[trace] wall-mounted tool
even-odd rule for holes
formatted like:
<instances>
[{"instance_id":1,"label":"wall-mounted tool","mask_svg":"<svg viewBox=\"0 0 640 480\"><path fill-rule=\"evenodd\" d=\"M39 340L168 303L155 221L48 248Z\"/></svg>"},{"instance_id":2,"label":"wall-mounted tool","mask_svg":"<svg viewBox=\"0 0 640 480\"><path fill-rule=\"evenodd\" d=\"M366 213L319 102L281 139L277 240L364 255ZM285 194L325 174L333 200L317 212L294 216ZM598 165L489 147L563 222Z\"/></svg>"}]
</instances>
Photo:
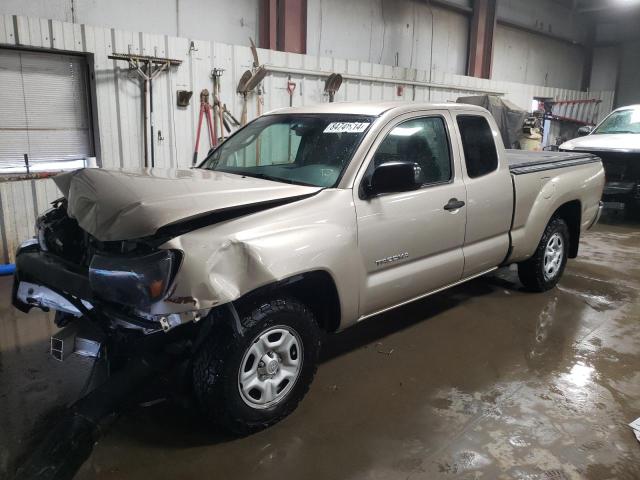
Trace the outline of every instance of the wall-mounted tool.
<instances>
[{"instance_id":1,"label":"wall-mounted tool","mask_svg":"<svg viewBox=\"0 0 640 480\"><path fill-rule=\"evenodd\" d=\"M237 93L243 96L243 103L241 117L241 124L244 125L247 123L247 97L248 93L247 84L251 78L252 74L250 70L246 70L241 77L238 83L237 88Z\"/></svg>"},{"instance_id":2,"label":"wall-mounted tool","mask_svg":"<svg viewBox=\"0 0 640 480\"><path fill-rule=\"evenodd\" d=\"M214 147L217 143L217 138L216 138L213 125L212 110L209 100L209 91L205 89L201 91L200 98L200 110L196 136L196 140L192 163L195 167L197 161L203 116L205 116L207 124L209 136L210 148Z\"/></svg>"},{"instance_id":3,"label":"wall-mounted tool","mask_svg":"<svg viewBox=\"0 0 640 480\"><path fill-rule=\"evenodd\" d=\"M335 93L339 90L343 79L341 74L333 73L326 79L325 84L324 91L328 94L329 98L329 102L334 102Z\"/></svg>"},{"instance_id":4,"label":"wall-mounted tool","mask_svg":"<svg viewBox=\"0 0 640 480\"><path fill-rule=\"evenodd\" d=\"M190 100L192 96L193 92L192 91L178 90L177 93L177 106L180 107L186 107L190 104Z\"/></svg>"},{"instance_id":5,"label":"wall-mounted tool","mask_svg":"<svg viewBox=\"0 0 640 480\"><path fill-rule=\"evenodd\" d=\"M155 167L154 138L153 99L153 93L152 82L162 71L166 70L172 66L178 66L183 62L180 60L130 54L121 54L115 53L108 56L109 59L127 61L131 69L136 71L143 81L144 97L144 150L145 168L150 166Z\"/></svg>"},{"instance_id":6,"label":"wall-mounted tool","mask_svg":"<svg viewBox=\"0 0 640 480\"><path fill-rule=\"evenodd\" d=\"M245 71L240 80L237 87L237 92L243 96L243 106L241 118L241 124L244 125L247 123L247 95L255 89L267 74L267 70L261 65L258 69L253 72L249 70Z\"/></svg>"},{"instance_id":7,"label":"wall-mounted tool","mask_svg":"<svg viewBox=\"0 0 640 480\"><path fill-rule=\"evenodd\" d=\"M250 38L252 56L253 56L252 70L246 70L241 77L237 86L237 93L243 95L243 105L241 117L241 124L244 125L247 123L247 97L249 93L256 89L257 97L257 106L256 110L258 115L261 115L262 105L262 91L260 84L268 72L265 66L260 64L258 58L257 49L252 39Z\"/></svg>"},{"instance_id":8,"label":"wall-mounted tool","mask_svg":"<svg viewBox=\"0 0 640 480\"><path fill-rule=\"evenodd\" d=\"M262 114L263 98L263 91L262 87L261 82L267 72L265 72L260 79L256 84L256 116L260 116ZM259 60L256 46L252 38L250 36L250 47L253 59L252 70L254 76L259 71L265 68L260 64Z\"/></svg>"},{"instance_id":9,"label":"wall-mounted tool","mask_svg":"<svg viewBox=\"0 0 640 480\"><path fill-rule=\"evenodd\" d=\"M221 111L223 116L222 119L222 123L228 135L231 133L231 127L237 128L237 127L241 126L240 122L236 119L228 109L226 104L220 104L218 99L214 99L214 102L219 102L215 106Z\"/></svg>"},{"instance_id":10,"label":"wall-mounted tool","mask_svg":"<svg viewBox=\"0 0 640 480\"><path fill-rule=\"evenodd\" d=\"M288 77L287 85L286 89L289 94L289 107L293 107L293 98L294 92L296 88L296 83L291 80L291 76Z\"/></svg>"},{"instance_id":11,"label":"wall-mounted tool","mask_svg":"<svg viewBox=\"0 0 640 480\"><path fill-rule=\"evenodd\" d=\"M242 125L240 123L233 114L229 111L225 103L222 107L223 108L223 112L225 117L225 128L226 128L228 132L230 132L230 128L228 127L228 123L231 123L234 127L238 127Z\"/></svg>"},{"instance_id":12,"label":"wall-mounted tool","mask_svg":"<svg viewBox=\"0 0 640 480\"><path fill-rule=\"evenodd\" d=\"M214 130L214 134L217 140L218 128L219 123L220 137L221 141L224 141L224 128L223 130L224 120L223 110L221 107L220 97L221 85L221 77L225 69L214 68L211 73L213 81L213 88L212 92L213 102Z\"/></svg>"}]
</instances>

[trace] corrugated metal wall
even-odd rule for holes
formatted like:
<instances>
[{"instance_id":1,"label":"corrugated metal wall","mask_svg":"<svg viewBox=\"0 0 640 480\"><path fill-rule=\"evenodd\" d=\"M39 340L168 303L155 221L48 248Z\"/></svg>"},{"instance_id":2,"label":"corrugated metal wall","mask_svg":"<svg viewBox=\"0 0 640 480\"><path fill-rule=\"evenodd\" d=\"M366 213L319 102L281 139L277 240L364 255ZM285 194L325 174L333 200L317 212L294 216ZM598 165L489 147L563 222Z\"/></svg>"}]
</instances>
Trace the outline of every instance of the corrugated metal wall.
<instances>
[{"instance_id":1,"label":"corrugated metal wall","mask_svg":"<svg viewBox=\"0 0 640 480\"><path fill-rule=\"evenodd\" d=\"M161 133L163 140L154 137L156 166L166 168L188 168L191 163L199 105L199 92L205 88L212 90L211 69L223 68L221 100L239 118L243 99L235 93L237 83L243 71L251 68L252 58L250 48L213 42L119 30L20 16L0 16L0 44L17 45L92 53L94 58L96 102L101 155L99 161L106 168L136 168L142 164L143 154L141 85L137 76L128 70L126 63L107 59L110 53L127 53L175 58L183 61L182 65L160 75L153 83L155 129ZM431 72L341 59L259 50L260 61L272 66L307 71L290 75L297 84L293 100L294 107L328 101L323 91L324 79L313 72L326 71L377 78L430 82L465 88L466 92L447 87L407 86L399 97L394 83L346 79L336 96L336 101L380 99L390 100L453 101L459 96L490 90L504 92L506 97L521 107L529 109L533 96L542 96L560 99L602 98L601 113L609 112L614 92L583 92L482 79L442 73L433 67ZM0 261L10 261L19 242L32 236L35 217L60 195L51 179L0 183ZM288 73L271 73L264 81L264 112L289 105L289 96L286 90ZM190 107L176 107L176 90L194 91ZM249 118L256 116L256 96L250 96L248 106ZM199 151L206 152L206 144Z\"/></svg>"}]
</instances>

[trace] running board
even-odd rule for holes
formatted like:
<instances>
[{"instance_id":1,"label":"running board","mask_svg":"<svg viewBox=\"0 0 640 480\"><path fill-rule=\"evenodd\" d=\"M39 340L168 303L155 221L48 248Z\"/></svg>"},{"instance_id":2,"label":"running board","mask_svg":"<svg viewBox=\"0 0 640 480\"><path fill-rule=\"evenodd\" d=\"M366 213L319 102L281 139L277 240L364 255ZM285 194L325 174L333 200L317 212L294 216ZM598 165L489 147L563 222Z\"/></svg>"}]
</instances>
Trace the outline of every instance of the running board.
<instances>
[{"instance_id":1,"label":"running board","mask_svg":"<svg viewBox=\"0 0 640 480\"><path fill-rule=\"evenodd\" d=\"M440 292L456 286L479 277L498 269L497 266L465 278L437 289L420 295L411 299L401 302L366 315L364 315L358 318L357 322L359 322L366 319L386 312L402 306L427 297Z\"/></svg>"}]
</instances>

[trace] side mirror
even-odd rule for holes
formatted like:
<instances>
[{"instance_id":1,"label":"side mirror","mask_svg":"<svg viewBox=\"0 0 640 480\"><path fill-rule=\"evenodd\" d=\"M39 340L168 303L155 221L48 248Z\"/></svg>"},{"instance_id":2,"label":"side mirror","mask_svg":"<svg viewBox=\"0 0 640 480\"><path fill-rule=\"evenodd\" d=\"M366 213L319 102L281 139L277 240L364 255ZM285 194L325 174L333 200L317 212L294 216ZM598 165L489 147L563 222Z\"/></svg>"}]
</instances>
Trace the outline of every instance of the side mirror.
<instances>
[{"instance_id":1,"label":"side mirror","mask_svg":"<svg viewBox=\"0 0 640 480\"><path fill-rule=\"evenodd\" d=\"M593 126L587 125L580 127L577 132L578 134L578 136L585 136L589 134L593 131Z\"/></svg>"},{"instance_id":2,"label":"side mirror","mask_svg":"<svg viewBox=\"0 0 640 480\"><path fill-rule=\"evenodd\" d=\"M420 168L417 164L410 162L387 162L376 167L372 175L370 185L366 190L367 196L372 196L384 193L394 193L413 190L420 186L419 178L421 173Z\"/></svg>"}]
</instances>

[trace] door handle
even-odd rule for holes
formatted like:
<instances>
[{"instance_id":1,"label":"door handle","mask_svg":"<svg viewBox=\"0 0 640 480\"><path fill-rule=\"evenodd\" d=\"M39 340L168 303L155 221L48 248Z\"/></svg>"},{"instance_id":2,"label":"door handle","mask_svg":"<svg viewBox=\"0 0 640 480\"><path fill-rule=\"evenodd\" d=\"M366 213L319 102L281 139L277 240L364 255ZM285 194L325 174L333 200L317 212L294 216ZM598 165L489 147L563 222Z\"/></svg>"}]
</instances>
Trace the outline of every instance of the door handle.
<instances>
[{"instance_id":1,"label":"door handle","mask_svg":"<svg viewBox=\"0 0 640 480\"><path fill-rule=\"evenodd\" d=\"M455 198L451 198L448 202L443 208L448 211L455 210L459 209L465 206L465 202L459 200Z\"/></svg>"}]
</instances>

